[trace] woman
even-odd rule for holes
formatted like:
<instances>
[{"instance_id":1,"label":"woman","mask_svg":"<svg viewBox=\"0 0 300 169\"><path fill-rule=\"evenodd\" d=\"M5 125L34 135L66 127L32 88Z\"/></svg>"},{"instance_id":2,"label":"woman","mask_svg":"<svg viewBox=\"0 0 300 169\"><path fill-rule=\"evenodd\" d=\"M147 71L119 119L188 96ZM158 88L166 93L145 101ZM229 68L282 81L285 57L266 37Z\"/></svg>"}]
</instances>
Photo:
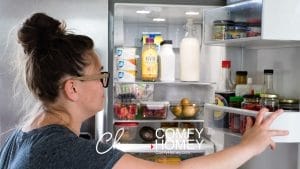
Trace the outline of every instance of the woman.
<instances>
[{"instance_id":1,"label":"woman","mask_svg":"<svg viewBox=\"0 0 300 169\"><path fill-rule=\"evenodd\" d=\"M25 68L26 80L26 84L33 95L40 101L42 106L39 112L21 128L15 131L5 144L0 153L0 167L13 169L32 168L66 168L75 169L79 168L150 169L171 169L216 168L225 169L237 168L252 157L260 153L269 145L274 149L275 145L271 138L273 136L280 136L287 135L287 131L269 130L271 122L283 111L279 110L264 120L263 117L267 109L263 109L258 113L254 126L249 118L247 124L247 129L240 144L211 155L189 159L182 162L178 165L170 165L160 164L143 160L115 149L113 149L104 154L97 154L96 149L96 142L83 139L78 137L82 122L92 116L97 112L103 109L104 95L104 88L108 86L109 73L101 71L103 68L93 48L93 41L87 36L71 34L66 32L64 25L57 20L42 13L36 13L24 22L18 33L18 39L24 50L26 57L26 64ZM101 143L97 148L97 150L102 152L108 149L109 146Z\"/></svg>"}]
</instances>

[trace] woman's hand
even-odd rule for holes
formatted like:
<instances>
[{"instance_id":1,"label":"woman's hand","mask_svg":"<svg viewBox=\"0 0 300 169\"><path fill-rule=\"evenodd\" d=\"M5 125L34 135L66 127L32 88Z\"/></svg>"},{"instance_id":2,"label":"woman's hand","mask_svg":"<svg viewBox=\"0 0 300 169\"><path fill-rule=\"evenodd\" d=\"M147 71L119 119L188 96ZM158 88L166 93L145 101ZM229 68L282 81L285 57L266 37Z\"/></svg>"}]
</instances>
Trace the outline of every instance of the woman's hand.
<instances>
[{"instance_id":1,"label":"woman's hand","mask_svg":"<svg viewBox=\"0 0 300 169\"><path fill-rule=\"evenodd\" d=\"M264 119L264 116L265 112L268 112L268 109L264 108L257 113L256 120L253 126L253 120L249 117L247 117L247 121L246 130L243 136L241 141L241 145L249 148L249 151L252 151L255 155L259 154L264 151L266 147L270 146L272 150L274 150L276 146L271 137L276 136L283 136L288 135L288 131L282 130L273 130L269 129L269 128L272 123L279 115L283 113L283 110L281 109L274 112Z\"/></svg>"}]
</instances>

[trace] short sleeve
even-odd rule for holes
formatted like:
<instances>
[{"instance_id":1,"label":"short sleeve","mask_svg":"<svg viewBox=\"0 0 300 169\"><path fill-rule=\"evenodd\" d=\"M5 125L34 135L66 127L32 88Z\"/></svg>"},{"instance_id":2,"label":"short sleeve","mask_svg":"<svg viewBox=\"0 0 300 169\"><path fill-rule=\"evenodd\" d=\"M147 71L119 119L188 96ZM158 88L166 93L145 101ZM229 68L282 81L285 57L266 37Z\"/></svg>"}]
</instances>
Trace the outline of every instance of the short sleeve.
<instances>
[{"instance_id":1,"label":"short sleeve","mask_svg":"<svg viewBox=\"0 0 300 169\"><path fill-rule=\"evenodd\" d=\"M42 157L38 158L37 157L38 161L32 162L35 164L39 163L38 160L42 163L47 163L50 168L78 169L112 169L114 165L125 153L117 149L111 149L105 153L101 154L96 151L97 142L76 137L72 139L65 139L61 139L53 146L53 142L48 145L51 145L47 148L45 148L39 153ZM99 142L97 149L102 152L109 149L110 146Z\"/></svg>"}]
</instances>

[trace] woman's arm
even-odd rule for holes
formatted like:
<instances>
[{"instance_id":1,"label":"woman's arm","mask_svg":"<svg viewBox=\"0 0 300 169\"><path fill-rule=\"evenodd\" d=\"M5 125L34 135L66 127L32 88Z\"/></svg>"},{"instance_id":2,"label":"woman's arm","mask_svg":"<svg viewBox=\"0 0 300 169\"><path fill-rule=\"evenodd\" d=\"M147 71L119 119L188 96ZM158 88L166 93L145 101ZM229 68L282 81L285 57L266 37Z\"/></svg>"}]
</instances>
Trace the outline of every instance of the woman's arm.
<instances>
[{"instance_id":1,"label":"woman's arm","mask_svg":"<svg viewBox=\"0 0 300 169\"><path fill-rule=\"evenodd\" d=\"M251 118L247 118L247 122L246 131L244 134L240 144L225 149L219 152L205 156L197 157L182 161L180 165L169 165L156 163L143 160L127 154L125 155L115 164L114 169L195 169L199 169L203 168L208 169L233 169L237 168L254 156L259 154L264 151L266 147L271 146L272 150L275 148L275 144L270 137L277 136L283 136L288 134L288 131L276 130L270 130L269 127L271 124L283 111L279 110L273 113L268 117L264 119L264 113L269 110L264 108L260 110L256 118L254 126Z\"/></svg>"}]
</instances>

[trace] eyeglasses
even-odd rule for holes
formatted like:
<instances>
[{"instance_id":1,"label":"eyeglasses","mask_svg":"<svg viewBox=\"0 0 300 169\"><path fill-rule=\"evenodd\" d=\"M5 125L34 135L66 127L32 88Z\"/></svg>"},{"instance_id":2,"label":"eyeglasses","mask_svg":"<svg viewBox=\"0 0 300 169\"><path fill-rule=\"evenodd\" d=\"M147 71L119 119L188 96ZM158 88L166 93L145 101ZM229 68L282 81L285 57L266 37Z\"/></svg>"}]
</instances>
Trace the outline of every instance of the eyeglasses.
<instances>
[{"instance_id":1,"label":"eyeglasses","mask_svg":"<svg viewBox=\"0 0 300 169\"><path fill-rule=\"evenodd\" d=\"M110 74L108 73L110 72L101 72L100 74L90 75L81 76L77 77L73 77L72 79L77 80L85 81L100 80L102 84L103 87L106 88L108 87Z\"/></svg>"}]
</instances>

